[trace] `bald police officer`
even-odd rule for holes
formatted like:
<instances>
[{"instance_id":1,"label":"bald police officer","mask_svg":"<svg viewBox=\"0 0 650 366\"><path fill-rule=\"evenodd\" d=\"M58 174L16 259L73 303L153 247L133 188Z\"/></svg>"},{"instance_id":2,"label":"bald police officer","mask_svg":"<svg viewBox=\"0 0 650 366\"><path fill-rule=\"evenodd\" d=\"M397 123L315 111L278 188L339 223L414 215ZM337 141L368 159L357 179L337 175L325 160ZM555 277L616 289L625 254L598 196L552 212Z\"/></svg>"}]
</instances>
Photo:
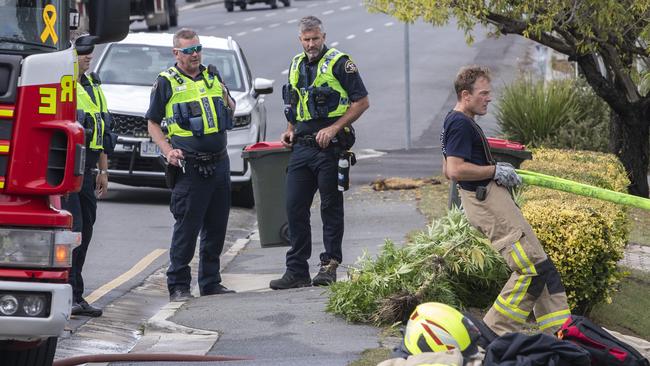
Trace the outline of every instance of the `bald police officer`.
<instances>
[{"instance_id":1,"label":"bald police officer","mask_svg":"<svg viewBox=\"0 0 650 366\"><path fill-rule=\"evenodd\" d=\"M220 266L220 255L223 249L230 208L230 167L226 148L227 142L226 130L232 128L232 111L235 107L235 102L222 82L217 70L211 65L205 67L201 62L202 45L195 31L184 28L176 32L173 39L173 52L177 64L160 73L153 87L149 109L147 113L148 129L152 139L159 147L173 170L175 177L170 206L175 222L170 252L170 265L167 272L167 283L171 301L184 301L190 298L191 274L189 264L194 255L197 238L200 233L200 257L198 277L200 296L235 292L221 285ZM161 124L166 128L164 133Z\"/></svg>"}]
</instances>

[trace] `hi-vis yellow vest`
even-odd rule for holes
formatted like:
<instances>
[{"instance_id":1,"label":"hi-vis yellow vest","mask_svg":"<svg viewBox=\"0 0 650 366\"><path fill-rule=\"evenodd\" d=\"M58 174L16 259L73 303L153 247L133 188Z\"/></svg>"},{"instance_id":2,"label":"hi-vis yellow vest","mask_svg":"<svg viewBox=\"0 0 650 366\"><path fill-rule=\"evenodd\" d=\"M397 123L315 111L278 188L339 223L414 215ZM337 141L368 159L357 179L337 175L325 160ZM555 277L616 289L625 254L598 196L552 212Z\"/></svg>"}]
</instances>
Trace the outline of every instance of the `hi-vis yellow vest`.
<instances>
[{"instance_id":1,"label":"hi-vis yellow vest","mask_svg":"<svg viewBox=\"0 0 650 366\"><path fill-rule=\"evenodd\" d=\"M306 121L316 118L311 115L308 105L310 101L310 92L313 87L320 87L326 84L331 88L340 94L338 106L333 110L328 112L327 117L338 117L344 115L349 108L349 101L348 94L343 88L340 83L335 77L333 73L334 66L340 58L348 55L333 48L328 49L319 62L318 67L317 74L312 84L306 88L299 88L298 83L300 75L300 64L306 61L306 56L304 52L299 54L294 57L290 68L289 77L289 82L298 97L296 108L296 121Z\"/></svg>"},{"instance_id":2,"label":"hi-vis yellow vest","mask_svg":"<svg viewBox=\"0 0 650 366\"><path fill-rule=\"evenodd\" d=\"M104 150L103 143L105 128L105 123L103 118L104 114L108 113L106 100L102 91L98 84L90 75L86 75L92 87L95 103L84 87L77 81L77 108L84 111L87 115L91 117L93 122L92 129L93 132L91 141L88 144L89 148L93 150ZM83 124L85 121L79 121Z\"/></svg>"},{"instance_id":3,"label":"hi-vis yellow vest","mask_svg":"<svg viewBox=\"0 0 650 366\"><path fill-rule=\"evenodd\" d=\"M221 84L216 76L209 73L206 69L202 71L203 75L201 80L195 81L185 76L175 67L172 67L158 74L169 80L172 90L172 95L166 105L166 113L165 118L169 121L174 121L173 105L176 104L197 101L201 107L203 126L203 134L210 134L220 132L215 102L215 98L224 98L223 91ZM183 128L177 123L169 123L167 136L177 136L188 137L193 135L191 131Z\"/></svg>"}]
</instances>

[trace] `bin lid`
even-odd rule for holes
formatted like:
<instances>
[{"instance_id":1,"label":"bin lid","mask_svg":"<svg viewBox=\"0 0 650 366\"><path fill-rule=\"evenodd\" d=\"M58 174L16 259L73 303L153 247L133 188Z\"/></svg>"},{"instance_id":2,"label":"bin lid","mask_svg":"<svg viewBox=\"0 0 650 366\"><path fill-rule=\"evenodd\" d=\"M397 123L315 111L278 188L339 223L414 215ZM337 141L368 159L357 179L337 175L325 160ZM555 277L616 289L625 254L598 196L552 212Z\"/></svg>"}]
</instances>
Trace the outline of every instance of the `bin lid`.
<instances>
[{"instance_id":1,"label":"bin lid","mask_svg":"<svg viewBox=\"0 0 650 366\"><path fill-rule=\"evenodd\" d=\"M276 154L288 154L292 150L283 146L281 141L263 141L245 147L242 152L242 158L247 159L264 157L264 156Z\"/></svg>"},{"instance_id":2,"label":"bin lid","mask_svg":"<svg viewBox=\"0 0 650 366\"><path fill-rule=\"evenodd\" d=\"M525 150L525 145L522 144L518 142L495 138L489 137L487 138L490 148L506 149L511 150Z\"/></svg>"},{"instance_id":3,"label":"bin lid","mask_svg":"<svg viewBox=\"0 0 650 366\"><path fill-rule=\"evenodd\" d=\"M246 146L243 151L259 151L268 150L283 149L287 149L283 146L281 141L262 141L264 142L260 142L250 145Z\"/></svg>"}]
</instances>

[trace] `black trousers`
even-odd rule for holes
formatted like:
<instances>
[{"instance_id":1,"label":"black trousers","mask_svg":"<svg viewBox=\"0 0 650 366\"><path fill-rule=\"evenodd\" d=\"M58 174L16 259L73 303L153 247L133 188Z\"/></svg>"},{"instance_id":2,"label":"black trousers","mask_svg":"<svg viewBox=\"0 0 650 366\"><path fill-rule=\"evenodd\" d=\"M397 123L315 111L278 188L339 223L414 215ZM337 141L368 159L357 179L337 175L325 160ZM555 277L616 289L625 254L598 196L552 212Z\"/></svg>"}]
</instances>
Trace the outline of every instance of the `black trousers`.
<instances>
[{"instance_id":1,"label":"black trousers","mask_svg":"<svg viewBox=\"0 0 650 366\"><path fill-rule=\"evenodd\" d=\"M214 290L217 285L221 283L220 268L220 256L223 249L231 203L231 196L230 167L228 157L215 163L215 169L212 175L206 178L200 175L197 168L193 166L191 160L186 164L185 173L179 175L171 196L170 209L175 221L170 252L170 265L167 272L167 285L170 293L177 289L189 290L191 282L191 273L189 264L194 256L197 238L200 234L198 283L201 294Z\"/></svg>"},{"instance_id":2,"label":"black trousers","mask_svg":"<svg viewBox=\"0 0 650 366\"><path fill-rule=\"evenodd\" d=\"M342 262L342 241L344 230L344 215L343 194L337 189L337 169L338 157L332 147L322 150L316 147L298 145L294 145L287 170L286 187L287 200L286 207L291 248L286 255L287 272L302 277L309 277L309 269L308 260L311 256L312 242L310 220L310 210L316 190L320 191L321 205L320 209L323 227L323 240L325 251L320 254L320 261L326 261L333 259Z\"/></svg>"},{"instance_id":3,"label":"black trousers","mask_svg":"<svg viewBox=\"0 0 650 366\"><path fill-rule=\"evenodd\" d=\"M73 302L78 303L83 300L84 284L82 275L82 271L93 232L93 226L96 220L97 202L95 194L95 175L87 170L84 175L82 187L80 192L70 194L62 200L62 208L70 212L73 217L73 224L72 231L77 232L81 232L81 245L74 249L72 255L72 266L70 271L69 282L73 290Z\"/></svg>"}]
</instances>

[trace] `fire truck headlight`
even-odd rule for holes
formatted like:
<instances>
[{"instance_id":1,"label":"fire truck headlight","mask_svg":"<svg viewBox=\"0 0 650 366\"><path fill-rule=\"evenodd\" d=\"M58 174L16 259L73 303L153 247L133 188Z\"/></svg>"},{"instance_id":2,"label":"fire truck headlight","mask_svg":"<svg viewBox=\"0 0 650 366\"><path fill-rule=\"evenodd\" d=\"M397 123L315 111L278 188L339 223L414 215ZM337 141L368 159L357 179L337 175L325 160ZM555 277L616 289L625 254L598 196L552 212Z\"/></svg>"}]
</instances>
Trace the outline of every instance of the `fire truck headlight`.
<instances>
[{"instance_id":1,"label":"fire truck headlight","mask_svg":"<svg viewBox=\"0 0 650 366\"><path fill-rule=\"evenodd\" d=\"M33 295L25 297L22 306L24 311L26 315L34 317L40 315L45 307L46 299L42 296Z\"/></svg>"},{"instance_id":2,"label":"fire truck headlight","mask_svg":"<svg viewBox=\"0 0 650 366\"><path fill-rule=\"evenodd\" d=\"M0 299L0 313L5 316L10 316L16 313L18 309L18 300L15 296L11 295L3 295Z\"/></svg>"}]
</instances>

